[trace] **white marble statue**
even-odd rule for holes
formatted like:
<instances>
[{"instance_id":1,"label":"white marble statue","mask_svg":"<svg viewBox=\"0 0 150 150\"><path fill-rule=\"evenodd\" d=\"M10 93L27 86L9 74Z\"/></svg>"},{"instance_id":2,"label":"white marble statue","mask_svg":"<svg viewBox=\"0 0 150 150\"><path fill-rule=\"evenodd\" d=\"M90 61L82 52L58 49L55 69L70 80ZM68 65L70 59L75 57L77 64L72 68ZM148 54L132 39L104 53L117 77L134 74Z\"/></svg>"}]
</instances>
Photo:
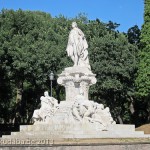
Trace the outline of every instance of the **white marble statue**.
<instances>
[{"instance_id":1,"label":"white marble statue","mask_svg":"<svg viewBox=\"0 0 150 150\"><path fill-rule=\"evenodd\" d=\"M66 48L69 58L70 56L74 63L74 66L77 66L86 67L90 69L89 61L88 56L88 50L87 52L88 45L84 34L78 27L76 22L72 22L72 30L70 32L68 41L67 50Z\"/></svg>"},{"instance_id":2,"label":"white marble statue","mask_svg":"<svg viewBox=\"0 0 150 150\"><path fill-rule=\"evenodd\" d=\"M113 124L116 124L111 115L108 107L104 107L104 105L93 101L94 100L89 100L89 92L90 86L91 86L97 83L96 74L93 74L89 64L88 53L88 45L84 33L77 27L77 23L73 21L72 25L72 29L69 34L68 43L66 50L68 54L71 58L74 63L74 66L65 68L64 69L61 74L58 75L57 83L65 87L65 97L58 105L58 101L54 98L49 96L47 91L45 92L43 97L42 95L40 99L41 101L41 105L40 109L35 110L33 116L36 125L31 128L31 125L26 131L35 131L31 135L35 136L37 131L40 136L48 137L52 139L59 138L64 139L71 138L69 139L76 138L101 138L106 137L104 138L115 137L124 137L124 133L129 138L128 133L134 129L128 130L131 128L122 126L121 129L123 129L121 133L120 126ZM134 135L141 135L141 132ZM108 132L98 132L100 131L110 131ZM134 130L130 135L133 136ZM42 130L45 131L40 134ZM21 129L26 129L24 127Z\"/></svg>"},{"instance_id":3,"label":"white marble statue","mask_svg":"<svg viewBox=\"0 0 150 150\"><path fill-rule=\"evenodd\" d=\"M81 125L81 130L83 129L82 125L86 125L95 128L99 127L98 128L99 131L105 129L106 129L109 124L113 124L113 120L110 114L110 112L108 108L104 108L104 105L96 103L88 98L88 95L90 86L96 83L96 75L92 73L89 63L88 55L88 51L87 50L88 46L84 33L77 27L77 23L73 21L72 25L72 29L70 32L68 40L68 44L66 49L69 57L73 60L75 66L71 67L65 68L59 76L57 80L58 84L59 84L65 87L65 92L66 96L65 101L61 101L59 105L58 106L58 101L52 97L49 96L47 90L45 93L44 91L44 96L41 96L41 108L37 110L34 111L33 118L35 122L39 121L43 123L49 123L54 125L58 124L59 125L69 124L70 126L72 123L76 126L77 125Z\"/></svg>"},{"instance_id":4,"label":"white marble statue","mask_svg":"<svg viewBox=\"0 0 150 150\"><path fill-rule=\"evenodd\" d=\"M75 100L73 107L72 112L74 116L77 120L82 121L82 118L86 118L90 116L94 111L93 103L85 98L84 96L84 92L83 92L82 88L80 88L79 93L76 97Z\"/></svg>"},{"instance_id":5,"label":"white marble statue","mask_svg":"<svg viewBox=\"0 0 150 150\"><path fill-rule=\"evenodd\" d=\"M41 102L41 106L40 109L34 110L33 117L32 117L35 122L38 121L40 121L45 122L47 118L53 116L56 111L59 107L58 105L58 101L54 98L49 96L48 91L45 91L44 94L45 95L40 97Z\"/></svg>"},{"instance_id":6,"label":"white marble statue","mask_svg":"<svg viewBox=\"0 0 150 150\"><path fill-rule=\"evenodd\" d=\"M99 124L100 125L100 129L103 130L107 129L107 126L111 124L115 124L115 123L112 118L110 112L109 108L107 106L105 109L103 104L99 104L95 102L83 99L80 98L82 97L77 96L76 101L75 101L73 106L72 107L72 112L73 116L76 121L85 122L85 121L91 123L95 124Z\"/></svg>"}]
</instances>

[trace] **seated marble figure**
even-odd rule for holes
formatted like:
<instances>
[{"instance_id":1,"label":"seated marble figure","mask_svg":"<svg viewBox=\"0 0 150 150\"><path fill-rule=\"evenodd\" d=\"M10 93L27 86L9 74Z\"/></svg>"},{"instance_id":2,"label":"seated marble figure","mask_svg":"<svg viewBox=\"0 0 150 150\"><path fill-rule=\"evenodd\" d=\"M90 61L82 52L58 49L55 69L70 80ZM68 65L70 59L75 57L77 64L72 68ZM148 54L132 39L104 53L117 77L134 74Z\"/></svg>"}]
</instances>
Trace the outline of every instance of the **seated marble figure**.
<instances>
[{"instance_id":1,"label":"seated marble figure","mask_svg":"<svg viewBox=\"0 0 150 150\"><path fill-rule=\"evenodd\" d=\"M40 97L41 102L41 106L40 109L38 109L34 110L33 117L32 117L35 122L40 121L45 122L47 118L53 116L55 112L56 112L59 107L58 102L55 98L49 96L48 91L45 91L44 94L45 95Z\"/></svg>"}]
</instances>

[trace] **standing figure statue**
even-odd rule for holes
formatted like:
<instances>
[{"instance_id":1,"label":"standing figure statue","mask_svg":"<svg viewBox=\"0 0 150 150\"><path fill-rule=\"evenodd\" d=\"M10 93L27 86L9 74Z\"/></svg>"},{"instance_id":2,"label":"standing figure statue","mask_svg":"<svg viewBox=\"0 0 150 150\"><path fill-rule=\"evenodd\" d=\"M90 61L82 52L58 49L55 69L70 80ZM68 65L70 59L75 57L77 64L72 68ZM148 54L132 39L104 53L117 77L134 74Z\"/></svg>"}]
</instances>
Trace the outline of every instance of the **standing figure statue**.
<instances>
[{"instance_id":1,"label":"standing figure statue","mask_svg":"<svg viewBox=\"0 0 150 150\"><path fill-rule=\"evenodd\" d=\"M67 50L66 48L68 56L73 60L74 64L74 66L77 66L86 67L90 69L89 61L88 56L88 52L87 50L88 46L84 33L77 27L77 23L76 22L72 22L72 30L70 32L68 41Z\"/></svg>"}]
</instances>

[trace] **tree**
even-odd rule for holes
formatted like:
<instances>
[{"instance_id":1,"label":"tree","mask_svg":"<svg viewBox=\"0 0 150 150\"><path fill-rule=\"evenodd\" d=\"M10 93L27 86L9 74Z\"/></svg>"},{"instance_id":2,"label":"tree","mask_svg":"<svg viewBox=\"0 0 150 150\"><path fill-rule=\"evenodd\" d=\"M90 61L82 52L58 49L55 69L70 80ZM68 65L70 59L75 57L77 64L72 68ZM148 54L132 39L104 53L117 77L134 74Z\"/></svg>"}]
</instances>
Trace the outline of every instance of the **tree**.
<instances>
[{"instance_id":1,"label":"tree","mask_svg":"<svg viewBox=\"0 0 150 150\"><path fill-rule=\"evenodd\" d=\"M150 15L149 17L150 9L150 2L149 0L145 0L145 9L144 20L144 24L142 28L141 35L141 42L142 48L139 54L140 58L139 68L138 72L138 76L136 82L138 89L138 94L141 96L145 96L143 97L149 96L150 92L149 93L150 89L150 39L149 41L150 37Z\"/></svg>"},{"instance_id":2,"label":"tree","mask_svg":"<svg viewBox=\"0 0 150 150\"><path fill-rule=\"evenodd\" d=\"M11 101L11 108L15 107L14 108L12 115L18 118L18 116L23 116L27 102L34 104L35 99L40 96L45 89L48 89L48 75L51 70L58 74L60 68L64 65L65 61L60 59L65 53L64 49L63 38L66 34L62 33L67 31L61 25L57 26L58 20L57 22L48 14L40 12L34 12L18 10L19 11L7 10L2 10L0 17L0 51L1 68L5 73L10 81L12 82L13 86ZM32 90L31 95L26 96L27 92L29 95L29 88L31 92ZM66 18L59 18L60 22ZM16 92L16 98L13 96ZM32 93L38 93L36 96Z\"/></svg>"},{"instance_id":3,"label":"tree","mask_svg":"<svg viewBox=\"0 0 150 150\"><path fill-rule=\"evenodd\" d=\"M129 43L134 44L138 46L139 46L140 42L140 36L141 32L137 25L134 26L128 29L127 34L128 39Z\"/></svg>"},{"instance_id":4,"label":"tree","mask_svg":"<svg viewBox=\"0 0 150 150\"><path fill-rule=\"evenodd\" d=\"M97 82L95 86L91 87L91 98L100 103L106 104L104 106L109 106L114 117L117 120L121 123L126 122L131 122L131 113L129 107L131 104L134 97L134 89L135 91L134 82L134 75L136 71L137 61L137 47L131 44L129 44L127 39L122 33L115 32L112 28L113 32L108 31L104 24L96 21L88 23L88 29L86 29L87 33L84 34L88 36L87 39L89 39L89 52L90 62L93 72L96 74Z\"/></svg>"},{"instance_id":5,"label":"tree","mask_svg":"<svg viewBox=\"0 0 150 150\"><path fill-rule=\"evenodd\" d=\"M142 27L141 34L141 51L139 53L139 58L140 60L138 68L137 79L136 77L137 93L139 97L140 95L141 100L145 101L146 104L147 102L147 110L149 113L148 117L149 116L150 116L150 99L149 101L150 95L150 2L149 0L145 0L144 17L144 23ZM149 118L148 120L150 121L150 117Z\"/></svg>"},{"instance_id":6,"label":"tree","mask_svg":"<svg viewBox=\"0 0 150 150\"><path fill-rule=\"evenodd\" d=\"M106 26L109 30L116 31L114 30L120 26L121 25L115 22L109 21L106 25Z\"/></svg>"}]
</instances>

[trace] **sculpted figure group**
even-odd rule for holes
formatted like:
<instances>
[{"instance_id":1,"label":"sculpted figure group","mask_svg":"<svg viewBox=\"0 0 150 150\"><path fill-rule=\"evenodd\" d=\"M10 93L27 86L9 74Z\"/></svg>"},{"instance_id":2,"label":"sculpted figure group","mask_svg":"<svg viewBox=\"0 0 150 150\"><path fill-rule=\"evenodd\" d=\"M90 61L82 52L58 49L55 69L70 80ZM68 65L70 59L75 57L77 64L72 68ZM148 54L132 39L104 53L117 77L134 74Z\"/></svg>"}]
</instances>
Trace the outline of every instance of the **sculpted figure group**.
<instances>
[{"instance_id":1,"label":"sculpted figure group","mask_svg":"<svg viewBox=\"0 0 150 150\"><path fill-rule=\"evenodd\" d=\"M79 95L77 95L77 96L73 106L72 107L72 113L74 117L75 120L82 122L84 121L93 123L97 123L99 124L101 129L104 130L106 129L109 124L115 124L115 122L111 116L110 111L108 107L104 108L104 106L103 104L99 104L95 102L87 100L85 100L83 94L82 89Z\"/></svg>"},{"instance_id":2,"label":"sculpted figure group","mask_svg":"<svg viewBox=\"0 0 150 150\"><path fill-rule=\"evenodd\" d=\"M108 107L104 108L104 106L103 104L99 104L93 101L87 100L85 99L83 90L81 89L80 88L79 95L76 96L74 103L72 106L71 112L75 122L77 122L76 121L81 123L86 122L97 124L99 124L99 126L101 130L105 130L109 124L115 124L115 123L112 118ZM46 90L43 97L42 95L40 98L41 102L41 106L40 109L38 109L34 110L33 117L34 122L49 122L51 119L55 114L59 108L59 106L58 101L54 98L49 96L48 92Z\"/></svg>"},{"instance_id":3,"label":"sculpted figure group","mask_svg":"<svg viewBox=\"0 0 150 150\"><path fill-rule=\"evenodd\" d=\"M34 110L33 117L32 117L35 122L47 122L45 121L49 119L46 118L51 118L51 116L53 116L59 107L58 102L55 98L49 96L48 91L45 91L44 94L45 95L40 97L41 102L41 106L40 109Z\"/></svg>"}]
</instances>

